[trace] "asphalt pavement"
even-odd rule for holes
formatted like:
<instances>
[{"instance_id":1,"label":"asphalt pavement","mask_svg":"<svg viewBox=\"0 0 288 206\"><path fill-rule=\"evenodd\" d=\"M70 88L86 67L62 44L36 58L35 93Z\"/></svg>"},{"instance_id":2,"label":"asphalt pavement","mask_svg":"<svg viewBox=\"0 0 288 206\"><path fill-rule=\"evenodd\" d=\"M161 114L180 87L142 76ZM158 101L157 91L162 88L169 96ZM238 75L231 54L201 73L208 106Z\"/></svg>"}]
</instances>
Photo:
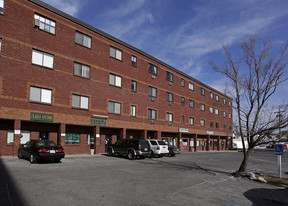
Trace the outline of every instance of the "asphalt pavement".
<instances>
[{"instance_id":1,"label":"asphalt pavement","mask_svg":"<svg viewBox=\"0 0 288 206\"><path fill-rule=\"evenodd\" d=\"M133 161L118 157L108 157L104 155L68 155L59 163L49 163L31 164L26 160L20 160L15 157L0 157L0 198L1 206L11 205L30 206L39 205L44 206L67 205L71 206L86 205L154 206L163 205L222 205L226 206L259 205L288 205L288 190L285 185L275 185L253 181L246 178L235 178L229 174L235 171L239 166L242 159L242 152L188 152L173 157L138 159ZM247 171L260 172L267 174L277 175L277 159L272 152L259 152L255 151L252 155L248 165ZM286 153L282 158L283 178L288 178L288 157Z\"/></svg>"}]
</instances>

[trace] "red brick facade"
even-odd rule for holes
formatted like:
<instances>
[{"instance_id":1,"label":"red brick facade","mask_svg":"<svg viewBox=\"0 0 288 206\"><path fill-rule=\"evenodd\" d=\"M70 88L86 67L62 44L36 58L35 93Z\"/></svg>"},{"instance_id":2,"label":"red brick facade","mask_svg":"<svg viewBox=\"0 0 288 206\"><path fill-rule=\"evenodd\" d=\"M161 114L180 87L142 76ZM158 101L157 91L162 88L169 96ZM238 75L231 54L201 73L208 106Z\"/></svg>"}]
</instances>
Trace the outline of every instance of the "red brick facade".
<instances>
[{"instance_id":1,"label":"red brick facade","mask_svg":"<svg viewBox=\"0 0 288 206\"><path fill-rule=\"evenodd\" d=\"M48 8L36 1L22 0L5 0L3 14L0 14L0 37L1 41L0 76L0 155L17 155L22 130L30 131L30 139L38 139L41 132L46 132L50 139L64 146L66 154L90 153L91 147L97 153L105 153L105 144L110 141L114 142L120 138L156 138L175 143L182 151L225 150L228 146L228 139L232 134L232 99L204 84L182 73L168 65L121 41L100 32L96 29L56 10ZM37 103L30 101L30 86L52 90L52 103ZM54 57L52 69L32 63L32 49L52 54ZM34 14L38 14L56 22L55 35L47 32L34 25ZM89 97L89 109L78 109L72 108L72 94ZM74 62L90 66L90 79L74 75ZM75 43L75 30L91 37L91 49ZM108 101L121 103L121 114L113 114L108 112ZM109 85L109 74L115 74L122 78L121 87ZM122 61L110 57L110 46L112 46L122 51ZM31 118L32 113L53 115L52 121ZM75 134L79 144L66 144L67 134ZM157 88L157 97L153 100L148 94L148 85ZM157 111L157 116L153 123L148 117L148 109L153 109ZM157 75L153 76L148 70L149 62L157 67ZM105 119L104 125L98 125L91 122L91 118ZM173 82L169 83L166 79L166 71L173 73ZM8 131L12 131L14 138L11 144L7 144ZM166 92L173 93L173 101L170 105L166 98ZM131 91L131 80L137 81L137 91ZM136 116L132 118L130 109L131 105L136 105ZM173 114L173 120L170 124L166 119L166 112ZM131 55L137 56L137 66L131 65ZM87 140L87 135L94 137L94 144L90 146ZM194 91L188 89L189 81L194 84ZM189 107L189 100L194 100L194 108ZM205 104L205 111L200 111L200 104ZM189 125L189 118L194 118L194 125ZM200 126L200 120L205 120L205 126ZM205 96L200 93L201 88L205 89ZM184 106L180 101L184 97L185 101ZM208 110L213 106L213 114ZM215 109L219 110L219 115L215 114ZM186 85L181 84L183 78ZM184 124L182 121L181 116L184 116ZM212 120L213 128L209 127ZM213 92L213 99L209 96ZM218 95L218 101L214 98Z\"/></svg>"}]
</instances>

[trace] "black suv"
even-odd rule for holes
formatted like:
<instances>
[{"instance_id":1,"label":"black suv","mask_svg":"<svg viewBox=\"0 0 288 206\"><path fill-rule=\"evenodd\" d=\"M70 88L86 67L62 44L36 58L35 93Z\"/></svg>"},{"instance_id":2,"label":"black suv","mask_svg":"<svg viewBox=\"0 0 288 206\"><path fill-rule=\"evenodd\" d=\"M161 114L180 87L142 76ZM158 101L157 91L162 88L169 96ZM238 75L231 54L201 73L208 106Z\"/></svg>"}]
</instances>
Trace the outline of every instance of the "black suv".
<instances>
[{"instance_id":1,"label":"black suv","mask_svg":"<svg viewBox=\"0 0 288 206\"><path fill-rule=\"evenodd\" d=\"M151 154L150 146L146 139L123 139L113 144L109 145L107 149L107 154L108 156L121 155L129 157L127 158L131 160L137 159L135 158L137 157L144 158Z\"/></svg>"}]
</instances>

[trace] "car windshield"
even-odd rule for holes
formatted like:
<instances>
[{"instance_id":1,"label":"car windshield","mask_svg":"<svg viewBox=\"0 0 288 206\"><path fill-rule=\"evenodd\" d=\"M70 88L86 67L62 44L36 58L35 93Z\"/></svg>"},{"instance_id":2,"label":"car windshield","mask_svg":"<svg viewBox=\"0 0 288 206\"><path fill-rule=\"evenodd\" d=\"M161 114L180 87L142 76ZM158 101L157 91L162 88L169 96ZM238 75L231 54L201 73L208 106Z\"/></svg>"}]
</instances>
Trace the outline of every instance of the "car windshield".
<instances>
[{"instance_id":1,"label":"car windshield","mask_svg":"<svg viewBox=\"0 0 288 206\"><path fill-rule=\"evenodd\" d=\"M157 142L155 141L150 140L151 144L153 145L157 145Z\"/></svg>"},{"instance_id":2,"label":"car windshield","mask_svg":"<svg viewBox=\"0 0 288 206\"><path fill-rule=\"evenodd\" d=\"M158 140L159 145L166 145L166 143L165 142L160 140L159 142Z\"/></svg>"},{"instance_id":3,"label":"car windshield","mask_svg":"<svg viewBox=\"0 0 288 206\"><path fill-rule=\"evenodd\" d=\"M147 140L139 140L139 142L141 145L142 146L149 147L149 144Z\"/></svg>"},{"instance_id":4,"label":"car windshield","mask_svg":"<svg viewBox=\"0 0 288 206\"><path fill-rule=\"evenodd\" d=\"M46 140L40 140L36 142L36 146L40 146L38 147L45 146L47 147L52 146L57 146L57 144L52 141Z\"/></svg>"}]
</instances>

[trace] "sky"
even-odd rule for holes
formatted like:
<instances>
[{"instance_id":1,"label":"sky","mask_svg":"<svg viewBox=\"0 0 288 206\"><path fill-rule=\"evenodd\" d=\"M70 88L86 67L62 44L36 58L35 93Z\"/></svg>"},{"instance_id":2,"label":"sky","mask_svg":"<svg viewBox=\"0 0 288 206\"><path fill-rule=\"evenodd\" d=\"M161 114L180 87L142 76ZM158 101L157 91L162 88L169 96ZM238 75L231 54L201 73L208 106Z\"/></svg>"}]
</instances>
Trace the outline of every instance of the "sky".
<instances>
[{"instance_id":1,"label":"sky","mask_svg":"<svg viewBox=\"0 0 288 206\"><path fill-rule=\"evenodd\" d=\"M239 47L243 40L247 40L250 35L256 35L257 39L261 40L265 38L270 40L275 50L280 48L288 39L288 0L282 0L172 0L60 0L42 0L45 2L129 44L153 56L183 72L224 93L229 83L226 77L214 71L208 63L209 60L214 60L216 64L223 65L225 62L225 57L222 46L225 45L229 47L235 57L241 56ZM288 102L288 82L282 86L272 98L274 106Z\"/></svg>"}]
</instances>

